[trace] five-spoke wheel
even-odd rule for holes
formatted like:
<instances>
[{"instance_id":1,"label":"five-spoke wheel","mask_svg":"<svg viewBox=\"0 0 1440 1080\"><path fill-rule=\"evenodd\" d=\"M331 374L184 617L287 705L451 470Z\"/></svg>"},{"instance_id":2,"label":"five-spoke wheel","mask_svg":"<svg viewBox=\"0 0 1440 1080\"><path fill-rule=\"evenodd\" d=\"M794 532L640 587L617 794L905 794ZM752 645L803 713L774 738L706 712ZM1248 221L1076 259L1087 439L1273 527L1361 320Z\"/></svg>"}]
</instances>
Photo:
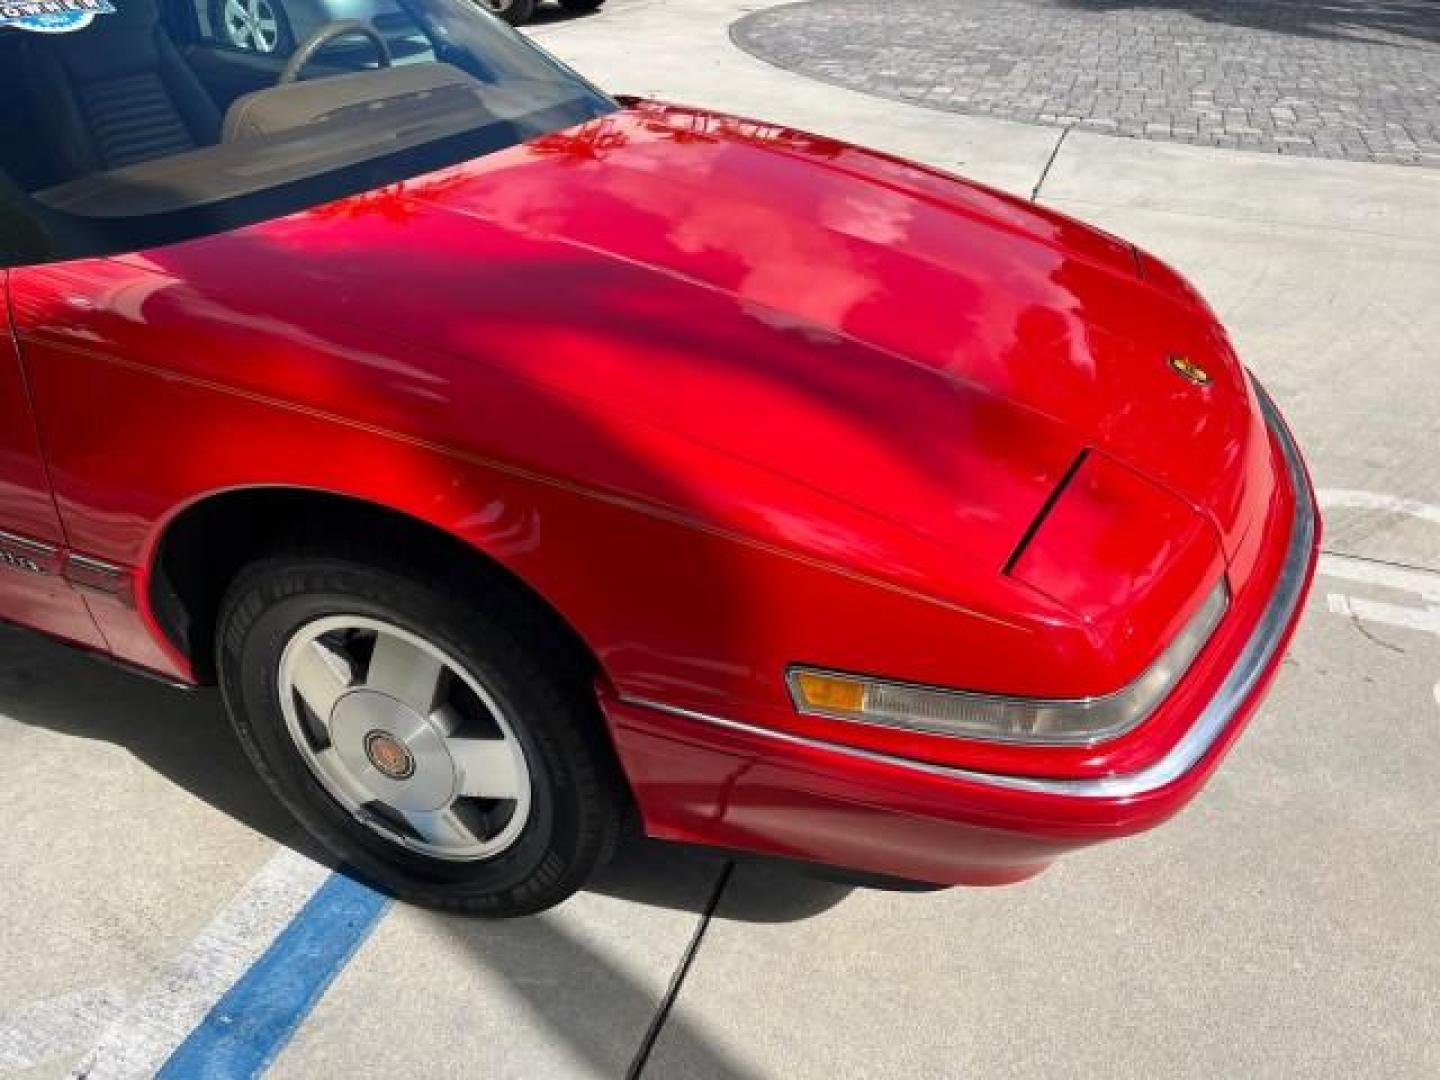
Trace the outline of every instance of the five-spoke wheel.
<instances>
[{"instance_id":1,"label":"five-spoke wheel","mask_svg":"<svg viewBox=\"0 0 1440 1080\"><path fill-rule=\"evenodd\" d=\"M527 593L503 578L445 547L432 558L397 562L385 551L360 548L340 554L300 548L259 559L240 571L224 601L218 623L218 661L222 686L235 728L261 775L300 821L345 863L410 901L486 915L514 915L546 908L578 889L614 847L624 803L622 783L595 696L590 662Z\"/></svg>"},{"instance_id":2,"label":"five-spoke wheel","mask_svg":"<svg viewBox=\"0 0 1440 1080\"><path fill-rule=\"evenodd\" d=\"M222 41L233 48L268 55L274 54L293 42L285 14L273 0L221 0L212 5L212 22Z\"/></svg>"},{"instance_id":3,"label":"five-spoke wheel","mask_svg":"<svg viewBox=\"0 0 1440 1080\"><path fill-rule=\"evenodd\" d=\"M371 618L341 615L321 619L301 629L289 642L280 661L281 703L294 744L331 795L379 835L429 855L458 861L493 856L512 844L526 823L530 807L530 781L524 752L498 702L452 658L418 636Z\"/></svg>"}]
</instances>

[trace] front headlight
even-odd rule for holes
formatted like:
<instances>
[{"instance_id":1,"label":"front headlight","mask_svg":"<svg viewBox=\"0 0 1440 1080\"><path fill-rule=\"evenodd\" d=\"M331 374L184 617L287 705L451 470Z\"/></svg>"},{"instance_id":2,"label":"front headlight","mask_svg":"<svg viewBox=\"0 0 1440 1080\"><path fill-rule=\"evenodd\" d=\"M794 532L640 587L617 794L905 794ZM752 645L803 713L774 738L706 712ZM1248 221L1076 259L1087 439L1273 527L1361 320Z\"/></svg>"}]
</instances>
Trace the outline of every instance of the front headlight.
<instances>
[{"instance_id":1,"label":"front headlight","mask_svg":"<svg viewBox=\"0 0 1440 1080\"><path fill-rule=\"evenodd\" d=\"M1048 699L996 696L896 682L799 666L790 669L786 678L796 710L805 714L967 739L1042 744L1089 744L1119 736L1141 723L1165 700L1211 636L1229 604L1228 591L1223 577L1190 621L1144 674L1124 690L1101 697L1077 699Z\"/></svg>"}]
</instances>

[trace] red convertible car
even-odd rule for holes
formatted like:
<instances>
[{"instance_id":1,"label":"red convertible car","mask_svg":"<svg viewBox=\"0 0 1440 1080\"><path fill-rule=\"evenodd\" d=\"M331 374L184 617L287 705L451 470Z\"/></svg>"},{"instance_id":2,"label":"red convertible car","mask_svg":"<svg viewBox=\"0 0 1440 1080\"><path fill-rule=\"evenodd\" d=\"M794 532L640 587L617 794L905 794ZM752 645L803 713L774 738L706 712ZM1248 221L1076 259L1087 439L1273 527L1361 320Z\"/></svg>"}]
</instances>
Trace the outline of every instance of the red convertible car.
<instances>
[{"instance_id":1,"label":"red convertible car","mask_svg":"<svg viewBox=\"0 0 1440 1080\"><path fill-rule=\"evenodd\" d=\"M1319 524L1305 466L1284 423L1196 292L1152 256L1065 217L950 176L820 137L695 109L609 98L465 0L385 0L386 34L361 18L331 23L273 58L208 39L202 0L15 0L0 7L0 236L6 323L0 362L0 616L185 685L218 682L244 746L275 793L338 858L404 898L489 915L536 911L581 887L632 815L650 835L842 867L866 875L938 885L1018 882L1073 848L1155 826L1195 795L1250 716L1278 667L1314 569Z\"/></svg>"}]
</instances>

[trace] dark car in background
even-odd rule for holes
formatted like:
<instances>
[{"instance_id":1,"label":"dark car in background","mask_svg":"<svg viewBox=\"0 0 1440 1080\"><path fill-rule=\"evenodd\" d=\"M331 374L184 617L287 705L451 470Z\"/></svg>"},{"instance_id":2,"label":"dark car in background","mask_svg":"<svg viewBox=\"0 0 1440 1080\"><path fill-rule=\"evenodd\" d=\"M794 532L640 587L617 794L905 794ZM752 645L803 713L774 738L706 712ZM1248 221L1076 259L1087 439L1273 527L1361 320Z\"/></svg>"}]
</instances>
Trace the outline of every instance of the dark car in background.
<instances>
[{"instance_id":1,"label":"dark car in background","mask_svg":"<svg viewBox=\"0 0 1440 1080\"><path fill-rule=\"evenodd\" d=\"M480 7L490 11L513 25L521 25L529 20L540 6L540 0L475 0ZM559 6L568 12L577 13L585 13L598 10L606 0L558 0Z\"/></svg>"}]
</instances>

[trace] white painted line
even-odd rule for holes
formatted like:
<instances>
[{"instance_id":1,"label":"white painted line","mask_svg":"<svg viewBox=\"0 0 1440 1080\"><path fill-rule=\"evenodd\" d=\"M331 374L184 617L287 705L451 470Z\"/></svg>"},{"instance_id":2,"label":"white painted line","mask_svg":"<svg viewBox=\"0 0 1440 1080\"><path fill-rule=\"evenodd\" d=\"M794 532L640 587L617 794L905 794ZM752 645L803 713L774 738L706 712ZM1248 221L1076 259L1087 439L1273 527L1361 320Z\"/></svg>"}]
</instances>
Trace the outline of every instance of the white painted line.
<instances>
[{"instance_id":1,"label":"white painted line","mask_svg":"<svg viewBox=\"0 0 1440 1080\"><path fill-rule=\"evenodd\" d=\"M106 1025L97 1042L70 1074L78 1080L122 1080L152 1076L203 1020L219 1000L270 946L331 873L327 868L287 849L278 852L164 972L157 983Z\"/></svg>"},{"instance_id":2,"label":"white painted line","mask_svg":"<svg viewBox=\"0 0 1440 1080\"><path fill-rule=\"evenodd\" d=\"M1405 515L1434 524L1440 524L1440 506L1401 497L1354 489L1322 489L1317 492L1317 500L1322 509L1369 509Z\"/></svg>"},{"instance_id":3,"label":"white painted line","mask_svg":"<svg viewBox=\"0 0 1440 1080\"><path fill-rule=\"evenodd\" d=\"M23 1071L63 1059L82 1050L102 1033L124 1009L127 1001L125 993L117 988L102 988L75 992L26 1006L13 1013L0 1016L0 1074Z\"/></svg>"},{"instance_id":4,"label":"white painted line","mask_svg":"<svg viewBox=\"0 0 1440 1080\"><path fill-rule=\"evenodd\" d=\"M1320 558L1319 573L1330 577L1417 595L1429 605L1424 608L1404 606L1334 593L1326 594L1327 607L1331 612L1355 619L1440 635L1440 573L1347 556L1326 554ZM1406 516L1440 526L1440 506L1411 499L1354 489L1320 489L1316 499L1323 509L1367 509ZM1431 689L1436 704L1440 706L1440 681Z\"/></svg>"},{"instance_id":5,"label":"white painted line","mask_svg":"<svg viewBox=\"0 0 1440 1080\"><path fill-rule=\"evenodd\" d=\"M1324 554L1320 558L1319 571L1322 575L1354 582L1374 585L1398 591L1417 594L1427 601L1440 602L1440 572L1393 566L1389 564L1342 555Z\"/></svg>"},{"instance_id":6,"label":"white painted line","mask_svg":"<svg viewBox=\"0 0 1440 1080\"><path fill-rule=\"evenodd\" d=\"M1419 609L1338 594L1327 594L1327 604L1331 612L1369 622L1428 633L1440 636L1440 608Z\"/></svg>"}]
</instances>

